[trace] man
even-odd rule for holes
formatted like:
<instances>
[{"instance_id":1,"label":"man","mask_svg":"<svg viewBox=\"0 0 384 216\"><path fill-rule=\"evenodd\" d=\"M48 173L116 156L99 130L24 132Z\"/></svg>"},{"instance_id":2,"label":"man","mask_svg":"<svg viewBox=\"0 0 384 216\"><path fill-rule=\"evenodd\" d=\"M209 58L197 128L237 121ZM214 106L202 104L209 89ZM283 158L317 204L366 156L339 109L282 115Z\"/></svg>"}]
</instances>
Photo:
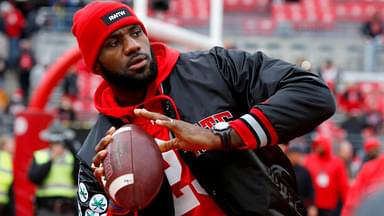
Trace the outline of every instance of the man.
<instances>
[{"instance_id":1,"label":"man","mask_svg":"<svg viewBox=\"0 0 384 216\"><path fill-rule=\"evenodd\" d=\"M253 54L235 50L227 50L217 47L207 51L181 53L161 43L150 43L144 25L135 15L131 8L121 3L93 1L75 14L72 29L86 64L92 71L104 79L95 93L95 106L101 114L88 136L78 154L80 160L78 204L82 214L133 215L304 215L294 191L293 171L288 160L276 144L283 143L312 129L332 115L335 110L334 100L328 88L319 77L280 60L270 58L260 52ZM111 141L111 135L116 128L126 123L135 124L143 128L157 140L166 163L164 170L166 177L158 195L147 208L134 212L109 200L98 182L103 174L102 162L106 154L106 147Z\"/></svg>"},{"instance_id":2,"label":"man","mask_svg":"<svg viewBox=\"0 0 384 216\"><path fill-rule=\"evenodd\" d=\"M382 42L382 38L384 31L384 25L380 11L373 11L372 15L368 19L363 22L360 30L362 35L366 38L366 42L364 52L364 68L363 68L365 72L376 72L378 69L378 55L381 48Z\"/></svg>"},{"instance_id":3,"label":"man","mask_svg":"<svg viewBox=\"0 0 384 216\"><path fill-rule=\"evenodd\" d=\"M339 92L339 87L341 79L341 74L342 72L331 59L327 59L323 65L319 68L319 73L320 75L324 80L327 84L330 89L332 90L335 95Z\"/></svg>"},{"instance_id":4,"label":"man","mask_svg":"<svg viewBox=\"0 0 384 216\"><path fill-rule=\"evenodd\" d=\"M47 130L42 133L42 139L49 142L49 148L42 149L34 152L34 155L32 163L29 169L29 178L32 183L36 184L37 188L35 196L36 216L70 216L75 215L77 209L76 204L76 187L78 168L78 164L75 157L75 151L73 143L74 133L73 131L62 127L60 122L54 121Z\"/></svg>"},{"instance_id":5,"label":"man","mask_svg":"<svg viewBox=\"0 0 384 216\"><path fill-rule=\"evenodd\" d=\"M20 42L20 55L18 59L17 70L18 78L18 82L21 89L23 93L23 102L26 106L28 103L30 92L30 75L31 71L34 66L36 61L32 50L32 46L31 41L27 40L29 39L25 39Z\"/></svg>"},{"instance_id":6,"label":"man","mask_svg":"<svg viewBox=\"0 0 384 216\"><path fill-rule=\"evenodd\" d=\"M344 203L348 190L349 186L347 172L344 162L332 153L332 142L331 138L325 135L319 135L314 138L312 145L313 151L305 159L304 164L310 173L313 180L315 192L315 204L318 209L319 216L326 216L339 215L339 202Z\"/></svg>"},{"instance_id":7,"label":"man","mask_svg":"<svg viewBox=\"0 0 384 216\"><path fill-rule=\"evenodd\" d=\"M303 166L303 159L306 153L305 152L304 147L299 144L291 143L285 151L293 167L295 174L296 178L298 195L302 199L304 206L307 210L308 216L312 216L317 215L317 210L314 204L314 200L315 196L314 191L313 181L309 172L307 168Z\"/></svg>"}]
</instances>

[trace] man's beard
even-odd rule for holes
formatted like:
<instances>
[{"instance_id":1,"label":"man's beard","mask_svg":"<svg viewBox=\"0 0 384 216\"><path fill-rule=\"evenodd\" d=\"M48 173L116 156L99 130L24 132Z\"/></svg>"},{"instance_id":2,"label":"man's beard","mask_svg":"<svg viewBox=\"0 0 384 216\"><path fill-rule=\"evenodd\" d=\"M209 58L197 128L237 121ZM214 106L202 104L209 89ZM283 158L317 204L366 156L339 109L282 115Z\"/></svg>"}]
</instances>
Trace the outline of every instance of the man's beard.
<instances>
[{"instance_id":1,"label":"man's beard","mask_svg":"<svg viewBox=\"0 0 384 216\"><path fill-rule=\"evenodd\" d=\"M103 76L106 81L112 85L116 87L124 89L133 91L137 90L146 89L150 83L154 81L156 79L157 75L157 70L156 63L153 59L150 64L149 73L149 75L144 78L140 78L129 76L123 73L120 73L114 72L108 69L100 62L99 62L101 69L103 72ZM147 68L142 68L143 71ZM139 72L144 74L144 71Z\"/></svg>"}]
</instances>

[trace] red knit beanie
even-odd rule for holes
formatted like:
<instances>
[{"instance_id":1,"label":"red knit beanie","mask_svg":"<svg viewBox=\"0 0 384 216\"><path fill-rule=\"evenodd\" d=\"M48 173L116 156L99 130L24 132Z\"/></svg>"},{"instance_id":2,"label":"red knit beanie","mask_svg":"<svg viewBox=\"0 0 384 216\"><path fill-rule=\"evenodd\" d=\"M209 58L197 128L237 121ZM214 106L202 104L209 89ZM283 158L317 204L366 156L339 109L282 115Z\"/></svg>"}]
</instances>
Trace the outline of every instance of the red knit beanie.
<instances>
[{"instance_id":1,"label":"red knit beanie","mask_svg":"<svg viewBox=\"0 0 384 216\"><path fill-rule=\"evenodd\" d=\"M73 19L73 23L72 32L76 38L81 52L87 66L92 72L100 50L106 38L115 31L125 26L136 24L140 25L146 35L147 34L144 26L140 20L137 17L132 9L128 6L120 2L106 1L93 1L76 12Z\"/></svg>"}]
</instances>

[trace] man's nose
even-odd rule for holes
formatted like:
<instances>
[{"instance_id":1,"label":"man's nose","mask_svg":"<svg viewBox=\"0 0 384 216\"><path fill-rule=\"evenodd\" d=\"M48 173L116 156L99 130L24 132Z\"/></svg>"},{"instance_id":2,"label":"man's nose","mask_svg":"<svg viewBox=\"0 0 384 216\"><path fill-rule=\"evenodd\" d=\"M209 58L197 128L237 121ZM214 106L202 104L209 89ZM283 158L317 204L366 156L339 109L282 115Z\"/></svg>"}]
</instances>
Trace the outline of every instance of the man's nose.
<instances>
[{"instance_id":1,"label":"man's nose","mask_svg":"<svg viewBox=\"0 0 384 216\"><path fill-rule=\"evenodd\" d=\"M141 47L139 42L134 39L134 38L127 36L126 38L125 36L124 45L124 51L125 55L129 55L136 52L140 50Z\"/></svg>"}]
</instances>

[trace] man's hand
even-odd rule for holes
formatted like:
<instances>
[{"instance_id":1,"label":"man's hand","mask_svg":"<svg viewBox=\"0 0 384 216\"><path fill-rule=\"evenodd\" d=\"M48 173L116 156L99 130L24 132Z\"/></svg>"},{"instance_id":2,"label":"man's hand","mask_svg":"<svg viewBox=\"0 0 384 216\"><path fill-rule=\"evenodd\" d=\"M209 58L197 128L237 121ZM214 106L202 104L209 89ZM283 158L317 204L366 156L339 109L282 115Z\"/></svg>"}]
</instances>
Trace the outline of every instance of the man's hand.
<instances>
[{"instance_id":1,"label":"man's hand","mask_svg":"<svg viewBox=\"0 0 384 216\"><path fill-rule=\"evenodd\" d=\"M175 136L175 138L160 144L159 147L161 152L165 152L171 149L179 149L191 151L204 150L210 150L223 149L223 147L219 136L212 133L210 130L199 127L184 121L172 119L162 114L148 111L144 109L135 109L134 112L137 116L146 118L154 121L155 124L165 127L172 131Z\"/></svg>"},{"instance_id":2,"label":"man's hand","mask_svg":"<svg viewBox=\"0 0 384 216\"><path fill-rule=\"evenodd\" d=\"M116 127L112 127L106 132L106 136L102 138L96 146L95 149L96 153L94 157L93 158L93 162L91 167L93 171L93 173L101 185L102 183L102 178L104 175L104 169L102 165L102 161L104 160L107 155L107 149L106 151L107 146L111 143L112 139L112 134L116 131Z\"/></svg>"}]
</instances>

